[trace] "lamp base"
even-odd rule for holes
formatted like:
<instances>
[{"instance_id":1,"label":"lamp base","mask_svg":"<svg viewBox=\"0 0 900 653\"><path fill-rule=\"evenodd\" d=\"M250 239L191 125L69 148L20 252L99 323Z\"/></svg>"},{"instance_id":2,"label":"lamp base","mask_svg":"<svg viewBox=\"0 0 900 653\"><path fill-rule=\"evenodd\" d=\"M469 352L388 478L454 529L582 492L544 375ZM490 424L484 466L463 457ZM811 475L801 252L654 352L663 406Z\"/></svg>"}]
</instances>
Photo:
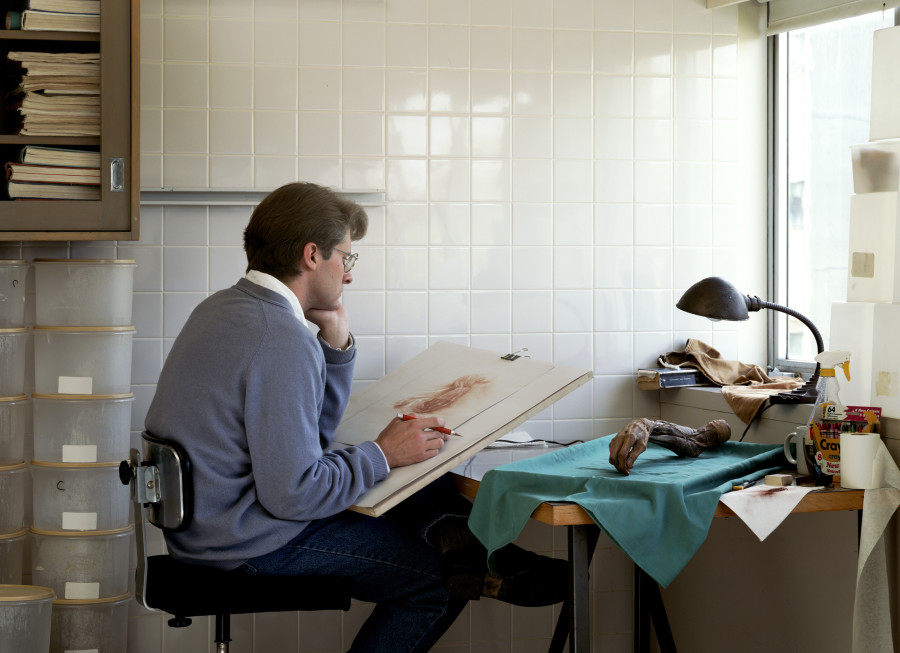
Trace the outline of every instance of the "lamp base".
<instances>
[{"instance_id":1,"label":"lamp base","mask_svg":"<svg viewBox=\"0 0 900 653\"><path fill-rule=\"evenodd\" d=\"M814 383L812 386L808 383L793 390L771 395L768 400L772 404L815 404L818 400L818 392Z\"/></svg>"}]
</instances>

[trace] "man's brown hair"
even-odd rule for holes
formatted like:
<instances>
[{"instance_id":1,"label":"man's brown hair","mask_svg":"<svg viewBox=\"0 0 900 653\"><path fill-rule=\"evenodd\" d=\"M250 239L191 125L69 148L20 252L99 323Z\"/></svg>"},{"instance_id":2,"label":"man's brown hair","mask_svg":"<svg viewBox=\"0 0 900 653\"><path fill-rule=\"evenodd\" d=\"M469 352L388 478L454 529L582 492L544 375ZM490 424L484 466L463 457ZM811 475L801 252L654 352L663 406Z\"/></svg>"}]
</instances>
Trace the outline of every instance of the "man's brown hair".
<instances>
[{"instance_id":1,"label":"man's brown hair","mask_svg":"<svg viewBox=\"0 0 900 653\"><path fill-rule=\"evenodd\" d=\"M256 270L269 274L284 282L294 279L301 273L299 265L305 245L311 242L317 245L326 259L331 257L333 249L345 239L348 232L352 241L360 240L366 234L368 219L365 210L355 202L339 197L333 190L308 182L297 182L284 185L270 193L254 210L244 233L244 247L248 262L247 271Z\"/></svg>"}]
</instances>

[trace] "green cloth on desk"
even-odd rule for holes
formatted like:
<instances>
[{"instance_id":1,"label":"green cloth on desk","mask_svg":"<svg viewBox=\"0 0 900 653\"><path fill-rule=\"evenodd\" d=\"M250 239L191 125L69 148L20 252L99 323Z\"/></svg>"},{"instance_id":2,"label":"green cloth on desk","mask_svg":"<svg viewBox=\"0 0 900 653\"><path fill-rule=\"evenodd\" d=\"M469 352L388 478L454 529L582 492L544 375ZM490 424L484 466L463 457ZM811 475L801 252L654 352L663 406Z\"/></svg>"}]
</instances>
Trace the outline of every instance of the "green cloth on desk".
<instances>
[{"instance_id":1,"label":"green cloth on desk","mask_svg":"<svg viewBox=\"0 0 900 653\"><path fill-rule=\"evenodd\" d=\"M663 587L667 586L688 562L705 539L720 497L739 481L757 479L782 468L785 463L782 446L733 442L705 451L697 458L681 457L651 442L638 459L628 477L620 473L608 462L611 435L543 455L507 464L487 472L480 485L469 521L470 529L491 553L516 539L536 507L544 501L571 501L583 507L604 532L637 564Z\"/></svg>"}]
</instances>

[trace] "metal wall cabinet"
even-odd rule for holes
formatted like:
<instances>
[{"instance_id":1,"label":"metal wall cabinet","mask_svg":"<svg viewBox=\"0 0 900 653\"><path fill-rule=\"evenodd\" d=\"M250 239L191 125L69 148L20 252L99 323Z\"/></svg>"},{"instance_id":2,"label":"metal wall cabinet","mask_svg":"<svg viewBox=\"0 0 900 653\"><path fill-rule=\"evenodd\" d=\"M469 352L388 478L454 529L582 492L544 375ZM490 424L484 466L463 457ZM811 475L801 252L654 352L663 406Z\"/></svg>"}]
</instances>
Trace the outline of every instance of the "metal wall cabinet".
<instances>
[{"instance_id":1,"label":"metal wall cabinet","mask_svg":"<svg viewBox=\"0 0 900 653\"><path fill-rule=\"evenodd\" d=\"M41 145L58 147L99 146L101 157L101 197L100 201L46 200L8 200L4 186L0 196L0 241L49 240L137 240L139 230L139 117L140 13L139 0L117 0L101 3L100 33L50 31L0 30L0 60L5 62L7 51L16 50L51 52L100 52L101 133L99 137L56 136L52 137L24 136L0 129L0 165L13 159L23 145ZM0 67L0 88L7 90L16 72L6 67ZM117 180L112 179L113 160L121 160Z\"/></svg>"}]
</instances>

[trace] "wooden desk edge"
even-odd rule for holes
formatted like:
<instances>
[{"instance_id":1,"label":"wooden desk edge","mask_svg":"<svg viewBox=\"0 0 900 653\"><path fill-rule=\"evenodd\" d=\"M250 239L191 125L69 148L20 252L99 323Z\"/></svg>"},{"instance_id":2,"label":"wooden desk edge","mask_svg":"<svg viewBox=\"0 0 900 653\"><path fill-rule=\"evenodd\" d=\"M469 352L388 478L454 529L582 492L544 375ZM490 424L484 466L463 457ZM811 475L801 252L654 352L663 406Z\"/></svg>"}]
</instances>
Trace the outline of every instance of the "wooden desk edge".
<instances>
[{"instance_id":1,"label":"wooden desk edge","mask_svg":"<svg viewBox=\"0 0 900 653\"><path fill-rule=\"evenodd\" d=\"M863 509L864 490L834 490L808 492L792 512L794 513L808 513ZM579 525L586 525L595 523L580 505L569 502L545 502L538 506L530 517L543 523L556 526ZM479 481L452 473L451 476L461 494L474 499L480 485ZM732 517L736 516L732 510L720 502L713 517Z\"/></svg>"}]
</instances>

